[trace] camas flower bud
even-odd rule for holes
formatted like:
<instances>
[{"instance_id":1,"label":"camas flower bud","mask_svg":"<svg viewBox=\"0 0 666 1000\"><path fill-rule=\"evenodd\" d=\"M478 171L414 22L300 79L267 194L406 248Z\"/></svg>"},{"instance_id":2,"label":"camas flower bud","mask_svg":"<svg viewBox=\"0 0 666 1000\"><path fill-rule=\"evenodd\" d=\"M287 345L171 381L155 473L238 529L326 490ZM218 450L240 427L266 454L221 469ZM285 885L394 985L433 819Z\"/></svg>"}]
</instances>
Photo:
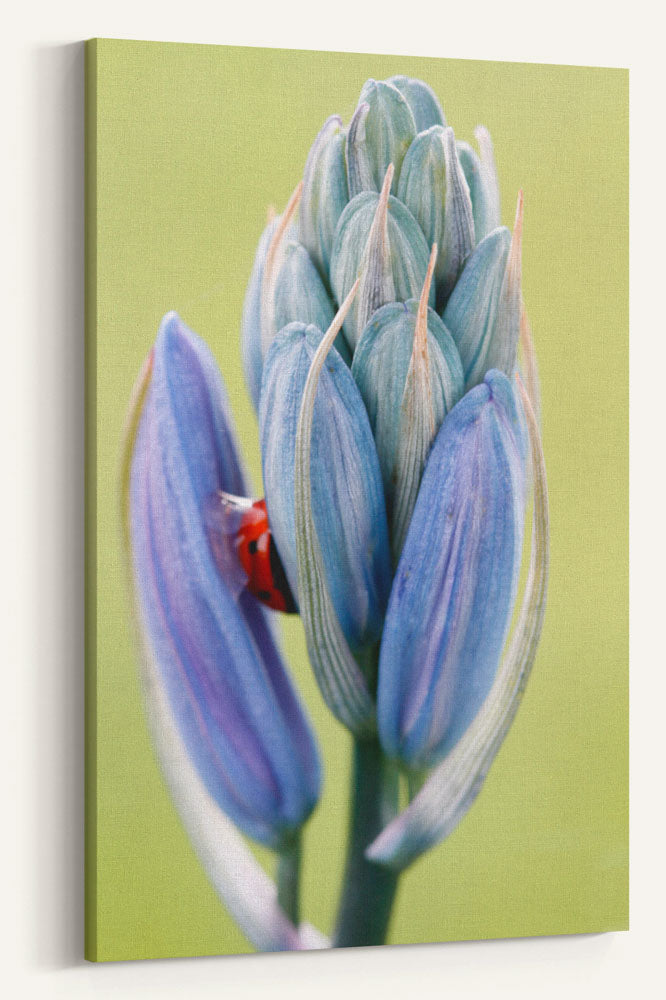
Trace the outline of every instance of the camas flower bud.
<instances>
[{"instance_id":1,"label":"camas flower bud","mask_svg":"<svg viewBox=\"0 0 666 1000\"><path fill-rule=\"evenodd\" d=\"M522 198L520 196L513 236L502 226L483 239L469 258L443 313L444 322L454 337L464 368L466 390L481 382L489 370L496 367L511 376L515 368L521 316L521 268Z\"/></svg>"},{"instance_id":2,"label":"camas flower bud","mask_svg":"<svg viewBox=\"0 0 666 1000\"><path fill-rule=\"evenodd\" d=\"M350 197L354 197L363 191L380 191L388 168L392 164L395 172L392 183L392 192L396 193L403 159L417 132L416 125L409 104L401 92L389 82L380 82L369 79L362 89L358 106L349 128L346 149L349 189Z\"/></svg>"},{"instance_id":3,"label":"camas flower bud","mask_svg":"<svg viewBox=\"0 0 666 1000\"><path fill-rule=\"evenodd\" d=\"M318 386L313 419L310 472L314 524L321 549L328 590L343 632L354 650L376 641L381 631L390 581L390 563L385 508L376 449L361 397L349 369L333 347L327 358ZM292 591L298 596L299 584L296 546L294 483L295 441L304 387L316 349L324 335L318 328L294 322L280 332L267 356L261 395L260 428L264 482L269 520Z\"/></svg>"},{"instance_id":4,"label":"camas flower bud","mask_svg":"<svg viewBox=\"0 0 666 1000\"><path fill-rule=\"evenodd\" d=\"M405 97L414 117L417 133L424 131L434 125L447 125L444 113L435 94L427 84L420 80L402 75L395 75L386 82L397 88Z\"/></svg>"},{"instance_id":5,"label":"camas flower bud","mask_svg":"<svg viewBox=\"0 0 666 1000\"><path fill-rule=\"evenodd\" d=\"M377 447L389 515L393 523L394 551L402 545L401 530L395 520L408 522L412 512L413 500L408 510L404 512L396 501L405 488L416 497L422 469L421 461L418 468L402 464L403 449L411 446L420 449L424 459L445 416L460 399L463 389L463 373L459 357L451 336L438 316L427 304L432 269L430 267L420 302L413 298L403 303L390 303L377 311L363 332L353 359L352 372L365 403ZM420 399L411 405L410 392L418 393ZM421 422L416 416L424 407L425 416ZM411 381L423 375L419 384L412 386ZM415 480L409 484L403 482L406 475ZM437 250L433 246L432 265ZM415 372L417 366L423 367L423 372Z\"/></svg>"},{"instance_id":6,"label":"camas flower bud","mask_svg":"<svg viewBox=\"0 0 666 1000\"><path fill-rule=\"evenodd\" d=\"M491 371L483 384L468 393L444 420L427 463L391 593L380 652L378 695L378 728L384 751L413 769L433 766L457 743L477 713L495 677L512 612L521 560L524 513L524 448L520 436L520 423L513 387L504 374Z\"/></svg>"},{"instance_id":7,"label":"camas flower bud","mask_svg":"<svg viewBox=\"0 0 666 1000\"><path fill-rule=\"evenodd\" d=\"M339 116L333 115L324 124L311 149L305 166L302 197L300 207L299 229L300 239L307 249L318 268L322 277L327 280L331 253L338 220L349 200L345 152L346 134Z\"/></svg>"},{"instance_id":8,"label":"camas flower bud","mask_svg":"<svg viewBox=\"0 0 666 1000\"><path fill-rule=\"evenodd\" d=\"M214 361L207 347L172 313L164 318L154 347L152 375L140 416L131 465L129 520L138 613L147 647L188 754L211 798L246 834L265 844L277 848L303 824L318 800L320 781L319 761L314 739L286 674L263 608L247 591L240 596L228 586L215 561L206 528L206 510L210 498L220 489L243 495L247 489L238 457L225 393Z\"/></svg>"},{"instance_id":9,"label":"camas flower bud","mask_svg":"<svg viewBox=\"0 0 666 1000\"><path fill-rule=\"evenodd\" d=\"M331 262L331 285L339 302L345 298L357 277L361 276L361 285L343 326L346 338L353 353L364 328L375 311L386 303L418 297L427 271L429 252L423 233L407 208L397 199L388 194L393 170L389 166L381 195L368 192L356 196L348 205L339 220ZM434 289L429 299L434 306Z\"/></svg>"}]
</instances>

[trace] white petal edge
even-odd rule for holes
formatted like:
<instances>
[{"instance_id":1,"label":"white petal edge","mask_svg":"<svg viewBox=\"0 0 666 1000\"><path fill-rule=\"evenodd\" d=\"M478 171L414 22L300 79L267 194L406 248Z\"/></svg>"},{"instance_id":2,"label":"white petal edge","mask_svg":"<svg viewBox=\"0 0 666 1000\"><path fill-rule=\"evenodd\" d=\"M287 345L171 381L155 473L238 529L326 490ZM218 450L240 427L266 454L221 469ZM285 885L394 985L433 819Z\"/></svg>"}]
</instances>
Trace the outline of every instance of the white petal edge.
<instances>
[{"instance_id":1,"label":"white petal edge","mask_svg":"<svg viewBox=\"0 0 666 1000\"><path fill-rule=\"evenodd\" d=\"M356 312L356 325L359 337L374 312L383 305L394 300L396 295L390 256L390 248L388 236L388 212L390 192L394 171L393 164L389 164L365 247L359 271L360 282Z\"/></svg>"},{"instance_id":2,"label":"white petal edge","mask_svg":"<svg viewBox=\"0 0 666 1000\"><path fill-rule=\"evenodd\" d=\"M260 951L319 950L331 947L329 940L314 927L304 922L297 929L279 905L276 885L255 859L240 833L207 792L190 760L176 724L155 663L141 633L134 592L130 553L129 488L132 455L140 418L152 375L153 354L151 350L133 388L124 436L120 476L125 566L129 592L132 596L133 616L137 647L141 652L141 681L148 724L156 754L166 783L182 822L209 880L230 914L251 943Z\"/></svg>"},{"instance_id":3,"label":"white petal edge","mask_svg":"<svg viewBox=\"0 0 666 1000\"><path fill-rule=\"evenodd\" d=\"M358 736L371 733L375 727L375 708L363 675L348 645L337 618L326 583L323 559L314 524L311 499L310 463L312 426L317 385L327 355L343 323L361 282L357 279L315 352L304 389L296 436L294 468L294 493L299 602L311 664L324 699L336 718Z\"/></svg>"},{"instance_id":4,"label":"white petal edge","mask_svg":"<svg viewBox=\"0 0 666 1000\"><path fill-rule=\"evenodd\" d=\"M426 460L435 435L435 419L431 388L428 343L428 299L437 256L437 244L433 243L427 271L418 307L412 354L402 401L400 435L396 468L396 493L392 529L392 545L394 561L396 566L404 543L413 512Z\"/></svg>"},{"instance_id":5,"label":"white petal edge","mask_svg":"<svg viewBox=\"0 0 666 1000\"><path fill-rule=\"evenodd\" d=\"M147 652L143 657L142 674L144 698L151 736L166 783L183 825L209 880L229 913L252 944L260 951L309 950L331 947L329 941L314 928L304 924L296 928L278 904L278 895L275 883L259 864L232 821L226 817L208 794L190 760L176 725L155 664Z\"/></svg>"},{"instance_id":6,"label":"white petal edge","mask_svg":"<svg viewBox=\"0 0 666 1000\"><path fill-rule=\"evenodd\" d=\"M521 286L522 260L522 245L524 214L524 202L522 189L518 194L514 226L496 314L495 329L489 350L487 363L502 370L508 375L514 372L519 339L522 311Z\"/></svg>"},{"instance_id":7,"label":"white petal edge","mask_svg":"<svg viewBox=\"0 0 666 1000\"><path fill-rule=\"evenodd\" d=\"M485 126L480 125L475 128L474 133L479 149L482 174L483 181L489 201L490 215L487 225L488 233L501 225L500 198L499 183L492 140L489 131Z\"/></svg>"},{"instance_id":8,"label":"white petal edge","mask_svg":"<svg viewBox=\"0 0 666 1000\"><path fill-rule=\"evenodd\" d=\"M541 424L541 405L540 382L536 352L534 346L530 325L525 307L523 302L521 309L520 332L520 343L524 372L525 387L538 423Z\"/></svg>"},{"instance_id":9,"label":"white petal edge","mask_svg":"<svg viewBox=\"0 0 666 1000\"><path fill-rule=\"evenodd\" d=\"M261 349L264 359L276 332L275 327L275 303L276 283L285 259L285 249L286 237L299 204L303 189L303 181L301 181L294 190L278 223L269 245L265 262L260 294L261 298L260 314L261 320Z\"/></svg>"}]
</instances>

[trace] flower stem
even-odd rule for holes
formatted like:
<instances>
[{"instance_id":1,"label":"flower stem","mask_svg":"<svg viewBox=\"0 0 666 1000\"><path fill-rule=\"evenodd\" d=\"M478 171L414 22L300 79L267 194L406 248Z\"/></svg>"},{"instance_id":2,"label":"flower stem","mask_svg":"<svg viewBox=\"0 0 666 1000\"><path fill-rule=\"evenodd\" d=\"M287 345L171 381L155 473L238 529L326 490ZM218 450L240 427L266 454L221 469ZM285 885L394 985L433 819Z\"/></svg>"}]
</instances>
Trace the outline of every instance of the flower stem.
<instances>
[{"instance_id":1,"label":"flower stem","mask_svg":"<svg viewBox=\"0 0 666 1000\"><path fill-rule=\"evenodd\" d=\"M376 739L355 740L352 780L352 798L347 860L334 943L336 947L379 945L385 941L398 880L396 873L366 860L364 854L365 849L396 812L398 788L397 771L385 757Z\"/></svg>"},{"instance_id":2,"label":"flower stem","mask_svg":"<svg viewBox=\"0 0 666 1000\"><path fill-rule=\"evenodd\" d=\"M279 857L277 874L278 902L282 909L297 928L300 922L300 878L301 856L301 833L299 829L293 836L281 849Z\"/></svg>"}]
</instances>

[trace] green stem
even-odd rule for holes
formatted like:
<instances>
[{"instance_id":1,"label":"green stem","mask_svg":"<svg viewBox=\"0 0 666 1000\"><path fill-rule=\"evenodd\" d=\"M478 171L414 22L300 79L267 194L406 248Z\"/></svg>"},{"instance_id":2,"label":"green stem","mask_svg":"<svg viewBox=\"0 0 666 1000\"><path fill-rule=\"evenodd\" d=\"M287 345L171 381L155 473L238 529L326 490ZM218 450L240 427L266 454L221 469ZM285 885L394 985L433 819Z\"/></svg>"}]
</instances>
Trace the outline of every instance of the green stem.
<instances>
[{"instance_id":1,"label":"green stem","mask_svg":"<svg viewBox=\"0 0 666 1000\"><path fill-rule=\"evenodd\" d=\"M385 942L399 875L383 867L367 861L364 855L365 849L397 811L397 772L384 756L377 740L355 740L352 782L352 799L347 861L334 941L335 947L377 945Z\"/></svg>"},{"instance_id":2,"label":"green stem","mask_svg":"<svg viewBox=\"0 0 666 1000\"><path fill-rule=\"evenodd\" d=\"M301 833L299 829L293 836L282 848L279 855L277 875L278 903L294 925L298 928L300 921L300 899Z\"/></svg>"},{"instance_id":3,"label":"green stem","mask_svg":"<svg viewBox=\"0 0 666 1000\"><path fill-rule=\"evenodd\" d=\"M427 769L422 770L411 770L406 772L406 776L409 799L410 803L421 789L427 778L429 773Z\"/></svg>"}]
</instances>

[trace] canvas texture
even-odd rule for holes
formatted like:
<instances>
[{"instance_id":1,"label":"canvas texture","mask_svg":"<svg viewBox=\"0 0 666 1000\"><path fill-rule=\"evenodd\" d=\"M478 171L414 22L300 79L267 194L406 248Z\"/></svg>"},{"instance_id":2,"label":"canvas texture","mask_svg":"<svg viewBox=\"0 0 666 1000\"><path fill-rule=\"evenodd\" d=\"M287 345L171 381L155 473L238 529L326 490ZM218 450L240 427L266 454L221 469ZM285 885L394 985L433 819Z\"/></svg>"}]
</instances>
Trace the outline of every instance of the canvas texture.
<instances>
[{"instance_id":1,"label":"canvas texture","mask_svg":"<svg viewBox=\"0 0 666 1000\"><path fill-rule=\"evenodd\" d=\"M147 723L140 650L123 546L122 460L131 393L165 315L173 310L206 343L220 368L236 433L256 498L264 495L258 421L243 371L240 332L244 298L269 207L282 212L301 176L313 142L326 118L338 113L347 127L365 81L402 75L427 82L439 99L457 139L473 143L474 127L485 124L493 138L503 224L512 230L518 191L524 194L522 293L529 315L540 375L541 433L548 483L550 518L550 572L545 621L525 696L477 799L446 839L420 855L401 876L385 939L388 945L622 930L628 926L628 77L624 70L98 39L87 43L87 858L87 958L98 961L246 953L257 950L211 882L168 784ZM353 738L325 704L313 670L301 617L277 614L284 658L315 735L323 768L320 798L303 830L300 917L327 936L333 929L345 864ZM276 852L240 833L263 872L275 876ZM528 574L523 556L520 586Z\"/></svg>"}]
</instances>

